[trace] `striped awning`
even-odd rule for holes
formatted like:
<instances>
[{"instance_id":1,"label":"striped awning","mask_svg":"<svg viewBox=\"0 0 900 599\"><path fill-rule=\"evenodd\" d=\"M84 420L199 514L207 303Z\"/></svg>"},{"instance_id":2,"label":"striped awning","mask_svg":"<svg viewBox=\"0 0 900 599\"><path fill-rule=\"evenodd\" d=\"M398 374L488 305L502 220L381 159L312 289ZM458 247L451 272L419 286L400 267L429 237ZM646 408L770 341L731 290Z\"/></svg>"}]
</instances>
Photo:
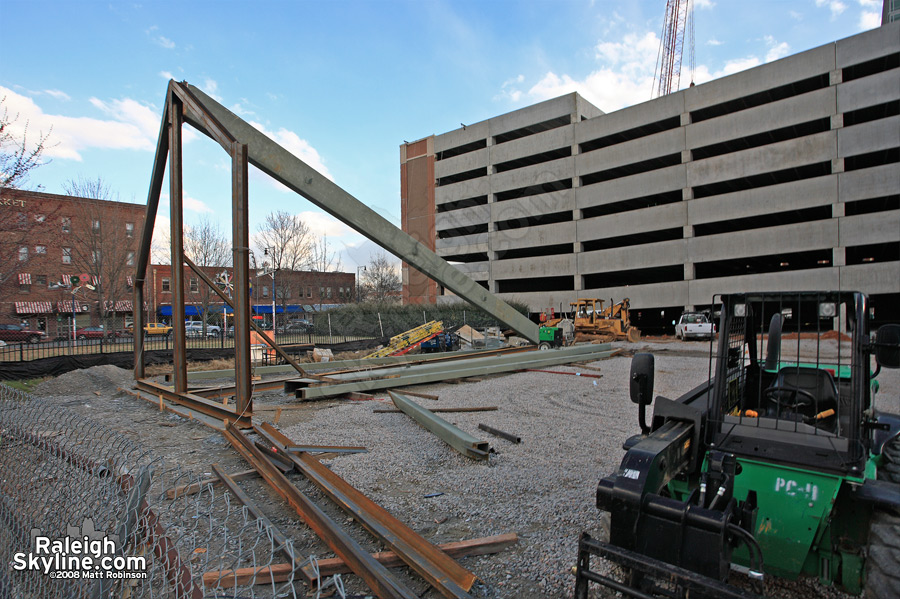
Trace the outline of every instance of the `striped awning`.
<instances>
[{"instance_id":1,"label":"striped awning","mask_svg":"<svg viewBox=\"0 0 900 599\"><path fill-rule=\"evenodd\" d=\"M127 284L129 287L133 287L134 285L132 276L127 276L126 281L127 279Z\"/></svg>"},{"instance_id":2,"label":"striped awning","mask_svg":"<svg viewBox=\"0 0 900 599\"><path fill-rule=\"evenodd\" d=\"M31 274L27 273L18 273L18 280L20 285L32 285Z\"/></svg>"},{"instance_id":3,"label":"striped awning","mask_svg":"<svg viewBox=\"0 0 900 599\"><path fill-rule=\"evenodd\" d=\"M44 301L37 301L33 302L15 302L16 314L40 314L51 313L53 310L52 302Z\"/></svg>"},{"instance_id":4,"label":"striped awning","mask_svg":"<svg viewBox=\"0 0 900 599\"><path fill-rule=\"evenodd\" d=\"M73 309L71 300L67 301L57 301L57 312L66 313L71 313Z\"/></svg>"},{"instance_id":5,"label":"striped awning","mask_svg":"<svg viewBox=\"0 0 900 599\"><path fill-rule=\"evenodd\" d=\"M106 302L106 308L108 311L121 312L131 312L133 307L132 301L128 300L121 300L114 303L109 301Z\"/></svg>"}]
</instances>

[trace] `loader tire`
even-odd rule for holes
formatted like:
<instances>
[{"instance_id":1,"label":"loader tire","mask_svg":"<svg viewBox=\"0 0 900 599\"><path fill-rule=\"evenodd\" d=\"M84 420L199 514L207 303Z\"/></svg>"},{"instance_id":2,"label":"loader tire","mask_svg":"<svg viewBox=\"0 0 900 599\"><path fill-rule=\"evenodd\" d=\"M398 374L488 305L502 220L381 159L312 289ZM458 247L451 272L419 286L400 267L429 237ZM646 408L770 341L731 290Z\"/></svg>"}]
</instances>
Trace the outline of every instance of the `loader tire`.
<instances>
[{"instance_id":1,"label":"loader tire","mask_svg":"<svg viewBox=\"0 0 900 599\"><path fill-rule=\"evenodd\" d=\"M870 527L866 566L865 599L884 599L900 597L900 572L896 566L900 561L900 513L896 510L876 508ZM884 447L885 462L878 472L878 479L900 483L900 439L894 439Z\"/></svg>"}]
</instances>

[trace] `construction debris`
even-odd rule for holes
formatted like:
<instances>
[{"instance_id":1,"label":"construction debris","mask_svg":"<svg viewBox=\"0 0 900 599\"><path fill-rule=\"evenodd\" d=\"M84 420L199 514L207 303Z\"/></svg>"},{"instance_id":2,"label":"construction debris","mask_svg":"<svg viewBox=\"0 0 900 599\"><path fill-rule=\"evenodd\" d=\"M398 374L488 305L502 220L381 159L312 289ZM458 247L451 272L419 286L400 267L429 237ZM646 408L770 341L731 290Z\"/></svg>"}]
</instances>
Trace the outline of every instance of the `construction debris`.
<instances>
[{"instance_id":1,"label":"construction debris","mask_svg":"<svg viewBox=\"0 0 900 599\"><path fill-rule=\"evenodd\" d=\"M487 406L483 407L469 407L447 408L432 408L428 410L435 413L439 412L444 413L475 412L492 411L498 410L497 406ZM398 413L403 411L400 409L374 409L372 413Z\"/></svg>"},{"instance_id":2,"label":"construction debris","mask_svg":"<svg viewBox=\"0 0 900 599\"><path fill-rule=\"evenodd\" d=\"M233 581L237 585L244 585L252 583L261 585L288 581L295 572L300 572L313 589L318 579L340 574L350 573L351 569L339 558L318 559L316 565L319 575L317 580L312 564L306 564L298 570L290 563L278 563L265 567L250 567L231 570L208 572L203 574L204 585L217 582L224 588L223 581ZM452 558L458 558L498 553L518 542L518 537L514 532L488 537L437 545L438 548ZM386 567L403 566L403 561L392 551L374 553L371 557Z\"/></svg>"},{"instance_id":3,"label":"construction debris","mask_svg":"<svg viewBox=\"0 0 900 599\"><path fill-rule=\"evenodd\" d=\"M402 394L392 391L388 393L397 407L421 425L436 435L449 445L464 455L474 459L487 460L490 450L488 442L479 440L438 416L431 411L417 404Z\"/></svg>"},{"instance_id":4,"label":"construction debris","mask_svg":"<svg viewBox=\"0 0 900 599\"><path fill-rule=\"evenodd\" d=\"M297 455L286 451L286 447L297 446L271 425L265 423L260 427L254 427L254 431L267 442L288 457L293 465L341 508L389 547L408 565L443 595L450 598L466 598L476 578L474 574L463 568L455 561L391 515L387 511L309 455L304 453Z\"/></svg>"},{"instance_id":5,"label":"construction debris","mask_svg":"<svg viewBox=\"0 0 900 599\"><path fill-rule=\"evenodd\" d=\"M518 444L522 441L520 437L489 426L485 424L479 423L478 428L496 436L500 437L509 441L513 443Z\"/></svg>"},{"instance_id":6,"label":"construction debris","mask_svg":"<svg viewBox=\"0 0 900 599\"><path fill-rule=\"evenodd\" d=\"M509 372L560 365L588 360L593 361L609 357L614 353L607 344L597 345L579 345L547 351L527 351L491 353L483 357L467 358L460 357L449 361L427 361L421 364L388 366L369 370L355 370L328 374L327 380L308 377L284 381L284 392L293 392L303 400L334 397L353 392L370 392L400 387Z\"/></svg>"},{"instance_id":7,"label":"construction debris","mask_svg":"<svg viewBox=\"0 0 900 599\"><path fill-rule=\"evenodd\" d=\"M366 358L378 358L395 355L404 355L425 341L434 337L443 331L443 323L440 321L431 321L427 323L414 328L391 338L389 343L384 347L366 356Z\"/></svg>"},{"instance_id":8,"label":"construction debris","mask_svg":"<svg viewBox=\"0 0 900 599\"><path fill-rule=\"evenodd\" d=\"M311 353L311 357L314 362L334 362L334 357L332 351L329 349L317 348L319 347L313 349Z\"/></svg>"}]
</instances>

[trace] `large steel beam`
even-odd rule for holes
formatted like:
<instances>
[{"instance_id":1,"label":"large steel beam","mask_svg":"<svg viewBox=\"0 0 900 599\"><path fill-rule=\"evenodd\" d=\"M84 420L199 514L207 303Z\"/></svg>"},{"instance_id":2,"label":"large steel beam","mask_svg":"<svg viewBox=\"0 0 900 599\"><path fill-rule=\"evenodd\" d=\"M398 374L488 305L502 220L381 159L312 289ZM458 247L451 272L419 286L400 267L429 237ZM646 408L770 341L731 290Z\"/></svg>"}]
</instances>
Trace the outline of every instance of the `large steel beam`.
<instances>
[{"instance_id":1,"label":"large steel beam","mask_svg":"<svg viewBox=\"0 0 900 599\"><path fill-rule=\"evenodd\" d=\"M494 295L357 199L226 108L199 89L186 83L180 83L197 101L205 112L209 114L239 142L248 146L250 162L275 179L453 292L496 318L533 343L538 343L538 326L498 297ZM215 139L215 135L190 105L186 105L185 121Z\"/></svg>"},{"instance_id":2,"label":"large steel beam","mask_svg":"<svg viewBox=\"0 0 900 599\"><path fill-rule=\"evenodd\" d=\"M295 467L341 508L392 549L403 561L424 578L439 592L449 599L472 599L468 593L474 583L476 577L392 515L383 508L329 469L316 458L305 452L298 455L287 449L297 445L267 422L258 427L254 427L255 432L278 450L280 455L286 456Z\"/></svg>"},{"instance_id":3,"label":"large steel beam","mask_svg":"<svg viewBox=\"0 0 900 599\"><path fill-rule=\"evenodd\" d=\"M297 397L304 399L315 399L339 396L347 393L375 391L405 386L439 382L451 379L480 376L567 364L568 363L601 359L611 356L616 350L604 349L596 352L576 354L563 354L558 350L527 353L528 359L517 362L505 362L495 359L488 361L481 360L476 364L466 364L465 361L446 363L444 368L436 369L426 369L410 368L407 374L399 374L393 377L374 379L355 380L313 387L297 388L288 381L284 382L286 392L295 387Z\"/></svg>"},{"instance_id":4,"label":"large steel beam","mask_svg":"<svg viewBox=\"0 0 900 599\"><path fill-rule=\"evenodd\" d=\"M173 300L172 307L174 389L176 393L185 393L187 389L186 347L183 261L184 257L183 240L183 220L182 201L183 197L182 127L183 113L181 101L172 94L169 105L169 136L170 158L169 164L170 204L171 275Z\"/></svg>"},{"instance_id":5,"label":"large steel beam","mask_svg":"<svg viewBox=\"0 0 900 599\"><path fill-rule=\"evenodd\" d=\"M489 456L489 444L469 434L413 401L410 397L394 391L388 391L393 402L399 409L460 453L474 459L487 460Z\"/></svg>"}]
</instances>

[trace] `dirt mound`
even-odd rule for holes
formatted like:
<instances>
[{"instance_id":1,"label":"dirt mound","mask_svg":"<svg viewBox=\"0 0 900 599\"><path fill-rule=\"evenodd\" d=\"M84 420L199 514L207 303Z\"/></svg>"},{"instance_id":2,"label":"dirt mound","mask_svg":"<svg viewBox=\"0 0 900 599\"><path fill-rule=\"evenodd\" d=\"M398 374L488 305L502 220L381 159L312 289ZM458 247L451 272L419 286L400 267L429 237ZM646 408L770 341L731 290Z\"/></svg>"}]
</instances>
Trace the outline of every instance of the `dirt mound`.
<instances>
[{"instance_id":1,"label":"dirt mound","mask_svg":"<svg viewBox=\"0 0 900 599\"><path fill-rule=\"evenodd\" d=\"M74 370L39 384L34 390L34 395L45 396L61 396L85 394L97 391L105 395L113 395L118 387L129 388L133 385L133 374L131 370L124 369L111 365L99 365L87 369L79 370Z\"/></svg>"}]
</instances>

